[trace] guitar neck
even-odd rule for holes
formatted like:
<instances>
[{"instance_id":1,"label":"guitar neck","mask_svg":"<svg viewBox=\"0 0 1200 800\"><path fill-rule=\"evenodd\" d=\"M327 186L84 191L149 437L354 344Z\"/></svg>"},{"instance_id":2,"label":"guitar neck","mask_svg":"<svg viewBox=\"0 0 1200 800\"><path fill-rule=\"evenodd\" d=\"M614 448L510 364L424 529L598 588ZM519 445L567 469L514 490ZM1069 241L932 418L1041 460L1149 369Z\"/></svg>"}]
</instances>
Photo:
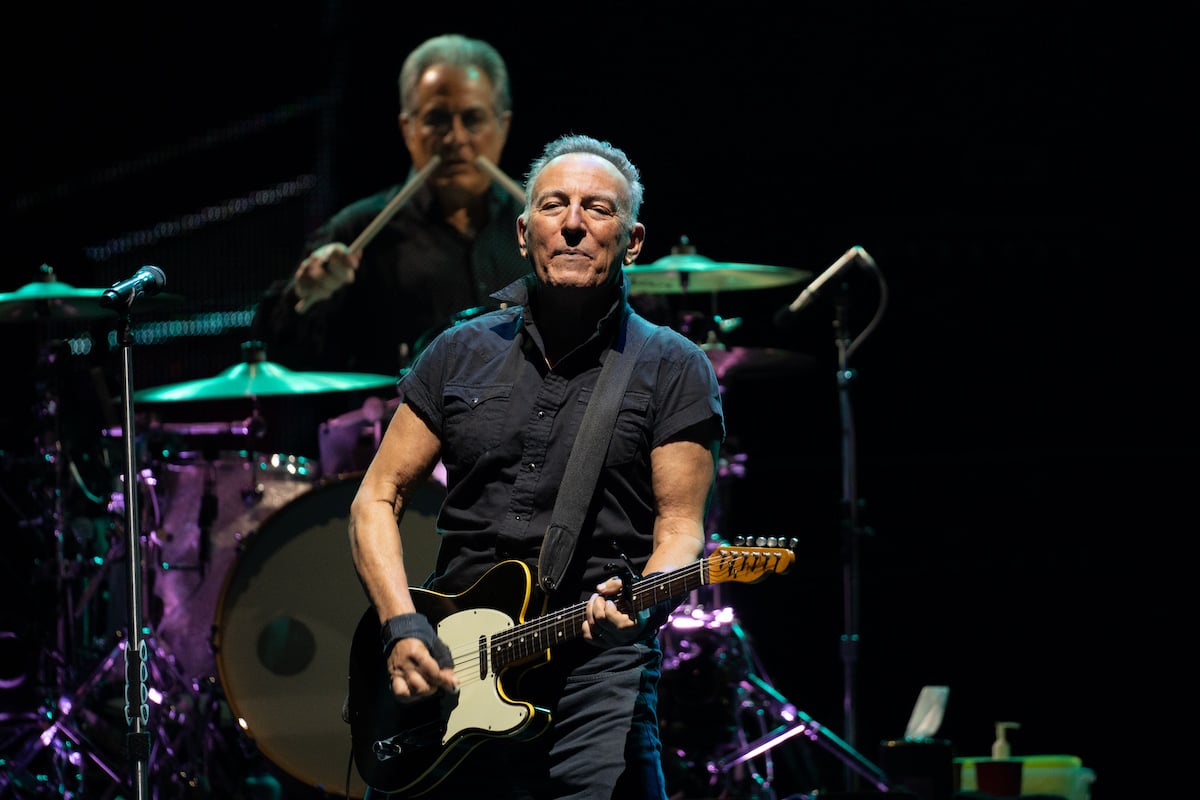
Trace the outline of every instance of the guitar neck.
<instances>
[{"instance_id":1,"label":"guitar neck","mask_svg":"<svg viewBox=\"0 0 1200 800\"><path fill-rule=\"evenodd\" d=\"M623 594L614 601L621 611L633 615L709 584L732 580L754 582L774 572L782 573L790 569L794 556L790 549L770 548L722 547L711 555L671 572L656 574L634 581L627 596ZM540 655L553 646L581 637L587 602L583 601L557 610L493 635L490 641L492 662L498 669L531 656Z\"/></svg>"}]
</instances>

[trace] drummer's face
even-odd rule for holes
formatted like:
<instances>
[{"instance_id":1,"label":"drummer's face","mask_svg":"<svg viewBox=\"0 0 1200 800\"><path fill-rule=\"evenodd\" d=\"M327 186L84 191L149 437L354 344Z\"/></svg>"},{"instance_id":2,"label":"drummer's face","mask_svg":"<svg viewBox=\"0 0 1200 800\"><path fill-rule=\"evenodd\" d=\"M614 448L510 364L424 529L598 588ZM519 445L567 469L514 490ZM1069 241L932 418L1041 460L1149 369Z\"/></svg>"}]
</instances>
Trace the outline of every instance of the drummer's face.
<instances>
[{"instance_id":1,"label":"drummer's face","mask_svg":"<svg viewBox=\"0 0 1200 800\"><path fill-rule=\"evenodd\" d=\"M475 164L476 158L481 155L498 165L507 136L511 112L497 114L493 106L493 85L487 75L474 67L433 65L423 73L417 87L417 103L414 111L400 114L400 126L415 169L421 169L436 153L443 161L430 180L437 189L458 189L472 196L483 195L490 181L490 175Z\"/></svg>"}]
</instances>

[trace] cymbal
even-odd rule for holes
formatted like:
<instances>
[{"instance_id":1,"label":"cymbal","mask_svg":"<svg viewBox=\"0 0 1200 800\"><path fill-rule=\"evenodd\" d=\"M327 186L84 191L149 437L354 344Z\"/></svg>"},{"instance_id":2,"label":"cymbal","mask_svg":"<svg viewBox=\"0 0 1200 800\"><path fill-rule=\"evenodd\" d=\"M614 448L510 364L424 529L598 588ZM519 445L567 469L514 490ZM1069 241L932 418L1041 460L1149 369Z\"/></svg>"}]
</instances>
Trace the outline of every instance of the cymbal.
<instances>
[{"instance_id":1,"label":"cymbal","mask_svg":"<svg viewBox=\"0 0 1200 800\"><path fill-rule=\"evenodd\" d=\"M722 345L702 345L713 365L719 381L723 381L734 375L776 373L801 371L815 365L815 358L802 353L774 348L726 347Z\"/></svg>"},{"instance_id":2,"label":"cymbal","mask_svg":"<svg viewBox=\"0 0 1200 800\"><path fill-rule=\"evenodd\" d=\"M0 321L20 321L32 319L95 319L117 316L114 310L101 305L101 299L106 288L78 288L53 278L29 283L12 292L0 293ZM132 310L145 311L182 301L182 296L160 293L152 296L140 297Z\"/></svg>"},{"instance_id":3,"label":"cymbal","mask_svg":"<svg viewBox=\"0 0 1200 800\"><path fill-rule=\"evenodd\" d=\"M630 280L630 294L680 294L768 288L797 283L811 276L810 272L786 267L740 263L717 262L696 253L674 253L649 264L628 266L623 269Z\"/></svg>"},{"instance_id":4,"label":"cymbal","mask_svg":"<svg viewBox=\"0 0 1200 800\"><path fill-rule=\"evenodd\" d=\"M253 397L308 394L349 391L395 386L398 377L380 374L342 372L296 372L269 361L254 361L234 365L211 378L188 381L140 390L134 393L134 400L141 402L178 402L202 400L222 400Z\"/></svg>"}]
</instances>

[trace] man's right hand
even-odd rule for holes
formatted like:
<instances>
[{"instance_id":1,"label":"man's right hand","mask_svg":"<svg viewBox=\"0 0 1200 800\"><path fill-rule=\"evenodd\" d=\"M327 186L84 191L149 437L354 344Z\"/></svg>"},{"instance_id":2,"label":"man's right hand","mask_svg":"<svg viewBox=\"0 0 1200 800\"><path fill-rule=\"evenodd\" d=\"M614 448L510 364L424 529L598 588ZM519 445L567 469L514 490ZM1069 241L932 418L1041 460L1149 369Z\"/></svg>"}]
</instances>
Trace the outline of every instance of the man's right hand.
<instances>
[{"instance_id":1,"label":"man's right hand","mask_svg":"<svg viewBox=\"0 0 1200 800\"><path fill-rule=\"evenodd\" d=\"M444 651L448 659L443 666L419 638L403 638L398 641L388 655L387 664L393 696L401 703L425 698L441 690L457 695L459 689L458 679L454 671L448 650Z\"/></svg>"},{"instance_id":2,"label":"man's right hand","mask_svg":"<svg viewBox=\"0 0 1200 800\"><path fill-rule=\"evenodd\" d=\"M351 252L347 246L339 242L322 245L301 261L293 277L292 287L298 299L295 309L297 313L303 314L314 305L327 299L343 286L354 281L356 272L361 260L361 252Z\"/></svg>"}]
</instances>

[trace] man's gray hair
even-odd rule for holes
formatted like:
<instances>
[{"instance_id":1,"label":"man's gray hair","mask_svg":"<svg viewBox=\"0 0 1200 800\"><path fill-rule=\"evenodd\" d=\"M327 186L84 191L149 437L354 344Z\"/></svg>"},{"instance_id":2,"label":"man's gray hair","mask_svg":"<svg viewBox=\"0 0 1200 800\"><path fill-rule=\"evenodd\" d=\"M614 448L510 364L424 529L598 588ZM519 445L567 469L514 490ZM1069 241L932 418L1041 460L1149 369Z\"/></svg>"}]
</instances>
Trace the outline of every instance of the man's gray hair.
<instances>
[{"instance_id":1,"label":"man's gray hair","mask_svg":"<svg viewBox=\"0 0 1200 800\"><path fill-rule=\"evenodd\" d=\"M644 188L640 180L640 172L623 150L606 141L582 134L565 134L547 144L540 155L532 162L525 179L525 198L526 206L523 216L528 221L533 202L532 192L536 178L549 162L560 156L575 153L585 153L599 156L612 163L625 178L629 186L629 208L618 209L628 226L637 222L643 198Z\"/></svg>"},{"instance_id":2,"label":"man's gray hair","mask_svg":"<svg viewBox=\"0 0 1200 800\"><path fill-rule=\"evenodd\" d=\"M448 65L466 68L473 67L478 68L489 77L493 88L492 109L498 115L510 111L512 104L510 83L506 63L495 47L485 41L456 34L444 34L426 40L415 48L404 61L398 78L401 111L409 115L417 111L418 83L425 71L435 65Z\"/></svg>"}]
</instances>

